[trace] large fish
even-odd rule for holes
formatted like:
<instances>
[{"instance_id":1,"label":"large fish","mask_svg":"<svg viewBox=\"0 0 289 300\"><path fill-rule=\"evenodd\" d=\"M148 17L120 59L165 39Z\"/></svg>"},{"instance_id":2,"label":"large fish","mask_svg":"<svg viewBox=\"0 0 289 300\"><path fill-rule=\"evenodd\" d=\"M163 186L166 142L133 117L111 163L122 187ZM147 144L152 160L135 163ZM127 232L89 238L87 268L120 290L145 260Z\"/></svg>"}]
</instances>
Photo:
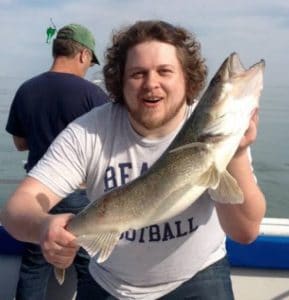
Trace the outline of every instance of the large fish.
<instances>
[{"instance_id":1,"label":"large fish","mask_svg":"<svg viewBox=\"0 0 289 300\"><path fill-rule=\"evenodd\" d=\"M91 203L68 223L67 229L75 235L78 244L88 251L91 256L98 254L97 262L102 263L109 257L123 232L132 229L139 229L154 224L164 222L185 210L207 189L213 200L224 203L242 203L243 195L236 181L228 172L226 168L239 145L240 141L248 127L252 112L257 108L263 83L264 60L245 70L236 53L232 53L223 63L211 81L193 113L166 151L153 165L146 173L128 184L109 192ZM55 275L60 282L64 280L64 274L58 269Z\"/></svg>"}]
</instances>

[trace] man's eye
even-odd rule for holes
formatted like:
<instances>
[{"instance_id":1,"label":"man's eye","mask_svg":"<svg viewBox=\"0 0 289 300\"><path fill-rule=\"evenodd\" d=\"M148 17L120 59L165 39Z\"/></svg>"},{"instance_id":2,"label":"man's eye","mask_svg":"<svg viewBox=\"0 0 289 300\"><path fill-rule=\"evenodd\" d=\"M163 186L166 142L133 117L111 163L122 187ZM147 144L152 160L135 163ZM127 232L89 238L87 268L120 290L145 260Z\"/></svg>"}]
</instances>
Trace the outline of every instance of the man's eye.
<instances>
[{"instance_id":1,"label":"man's eye","mask_svg":"<svg viewBox=\"0 0 289 300\"><path fill-rule=\"evenodd\" d=\"M163 69L159 70L159 73L162 75L168 75L172 73L172 70L168 69Z\"/></svg>"},{"instance_id":2,"label":"man's eye","mask_svg":"<svg viewBox=\"0 0 289 300\"><path fill-rule=\"evenodd\" d=\"M140 71L132 73L130 77L136 79L142 78L144 75L144 73Z\"/></svg>"}]
</instances>

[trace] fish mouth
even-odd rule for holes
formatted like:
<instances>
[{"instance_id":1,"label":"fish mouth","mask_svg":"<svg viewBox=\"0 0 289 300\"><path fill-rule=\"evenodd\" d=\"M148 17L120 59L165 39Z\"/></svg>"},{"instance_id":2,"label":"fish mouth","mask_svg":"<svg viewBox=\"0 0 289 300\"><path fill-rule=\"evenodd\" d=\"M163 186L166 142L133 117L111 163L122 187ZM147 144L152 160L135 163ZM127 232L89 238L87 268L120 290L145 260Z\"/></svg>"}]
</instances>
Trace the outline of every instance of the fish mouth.
<instances>
[{"instance_id":1,"label":"fish mouth","mask_svg":"<svg viewBox=\"0 0 289 300\"><path fill-rule=\"evenodd\" d=\"M242 73L246 71L240 60L240 59L239 55L235 52L232 52L228 57L223 63L216 74L217 75L222 76L219 78L222 78L222 81L227 81L231 78L237 76Z\"/></svg>"},{"instance_id":2,"label":"fish mouth","mask_svg":"<svg viewBox=\"0 0 289 300\"><path fill-rule=\"evenodd\" d=\"M260 70L258 69L264 69L265 65L265 61L263 59L261 60L257 63L251 66L250 68L246 69L241 62L240 59L239 55L235 52L233 52L224 63L226 66L225 71L226 69L226 76L229 80L229 78L237 76L242 73L246 74L252 77L256 73Z\"/></svg>"},{"instance_id":3,"label":"fish mouth","mask_svg":"<svg viewBox=\"0 0 289 300\"><path fill-rule=\"evenodd\" d=\"M246 84L246 89L243 91L247 91L251 93L251 91L255 90L260 92L260 91L263 87L263 76L265 65L265 60L263 59L251 66L247 69L245 69L240 61L238 54L234 53L232 53L229 58L229 63L230 63L228 71L230 78L231 81L235 80L239 80L243 85Z\"/></svg>"},{"instance_id":4,"label":"fish mouth","mask_svg":"<svg viewBox=\"0 0 289 300\"><path fill-rule=\"evenodd\" d=\"M235 52L234 52L229 56L228 61L228 70L231 75L239 74L245 71L245 69L240 60L240 59L239 55Z\"/></svg>"}]
</instances>

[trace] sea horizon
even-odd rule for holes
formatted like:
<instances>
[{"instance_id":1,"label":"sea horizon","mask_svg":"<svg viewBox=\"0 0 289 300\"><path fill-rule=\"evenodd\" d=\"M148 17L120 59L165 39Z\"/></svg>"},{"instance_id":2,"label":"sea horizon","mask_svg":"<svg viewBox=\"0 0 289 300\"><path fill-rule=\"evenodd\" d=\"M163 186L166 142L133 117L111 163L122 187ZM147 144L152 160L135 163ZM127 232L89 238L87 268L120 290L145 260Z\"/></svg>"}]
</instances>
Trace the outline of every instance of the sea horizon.
<instances>
[{"instance_id":1,"label":"sea horizon","mask_svg":"<svg viewBox=\"0 0 289 300\"><path fill-rule=\"evenodd\" d=\"M289 210L289 202L286 196L287 188L289 185L289 160L286 149L285 144L289 139L288 127L289 123L289 108L286 100L289 95L289 86L269 86L265 86L260 99L260 116L257 141L251 146L253 161L253 166L258 183L265 195L267 202L267 217L282 218L287 218ZM20 78L2 78L0 85L0 155L0 208L15 189L17 185L25 176L23 165L27 157L27 152L18 152L13 143L12 138L5 130L6 124L11 103L17 89L24 80Z\"/></svg>"}]
</instances>

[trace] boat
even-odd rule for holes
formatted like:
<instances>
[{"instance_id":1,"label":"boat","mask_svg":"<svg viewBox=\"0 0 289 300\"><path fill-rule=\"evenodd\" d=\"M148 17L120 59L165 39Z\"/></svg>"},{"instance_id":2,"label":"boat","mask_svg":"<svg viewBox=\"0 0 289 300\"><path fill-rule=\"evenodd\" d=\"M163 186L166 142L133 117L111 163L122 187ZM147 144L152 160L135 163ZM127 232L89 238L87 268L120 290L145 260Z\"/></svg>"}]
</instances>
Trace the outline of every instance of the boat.
<instances>
[{"instance_id":1,"label":"boat","mask_svg":"<svg viewBox=\"0 0 289 300\"><path fill-rule=\"evenodd\" d=\"M259 235L253 243L246 245L242 245L227 238L226 243L229 261L231 265L231 274L235 300L284 300L289 299L289 218L264 218L262 222ZM0 300L13 300L15 296L16 287L18 279L22 253L24 248L23 244L10 236L0 224ZM65 281L63 285L59 286L54 277L53 272L50 278L47 294L47 300L75 300L76 278L74 268L70 267L67 272Z\"/></svg>"},{"instance_id":2,"label":"boat","mask_svg":"<svg viewBox=\"0 0 289 300\"><path fill-rule=\"evenodd\" d=\"M246 245L242 245L227 238L226 245L230 264L232 269L231 273L234 292L235 296L235 300L289 300L289 219L281 218L264 218L262 221L259 235L253 243Z\"/></svg>"}]
</instances>

